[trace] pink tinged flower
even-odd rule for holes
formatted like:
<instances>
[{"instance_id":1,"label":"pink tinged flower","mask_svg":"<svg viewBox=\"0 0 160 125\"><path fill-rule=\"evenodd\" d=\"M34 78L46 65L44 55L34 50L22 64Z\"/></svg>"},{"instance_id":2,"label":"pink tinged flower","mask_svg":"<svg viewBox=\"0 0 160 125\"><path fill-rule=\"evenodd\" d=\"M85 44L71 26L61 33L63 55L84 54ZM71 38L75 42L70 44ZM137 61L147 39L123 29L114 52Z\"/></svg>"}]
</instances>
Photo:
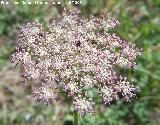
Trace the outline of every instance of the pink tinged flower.
<instances>
[{"instance_id":1,"label":"pink tinged flower","mask_svg":"<svg viewBox=\"0 0 160 125\"><path fill-rule=\"evenodd\" d=\"M84 85L90 88L90 89L93 88L95 83L93 79L92 80L92 76L91 78L88 74L86 77L85 75L82 79L81 77L81 81L83 84Z\"/></svg>"},{"instance_id":2,"label":"pink tinged flower","mask_svg":"<svg viewBox=\"0 0 160 125\"><path fill-rule=\"evenodd\" d=\"M139 91L139 88L134 86L135 85L131 84L128 82L126 76L125 78L121 77L120 78L119 82L118 80L119 89L121 90L122 94L122 96L124 96L126 100L126 101L130 101L130 99L136 96L135 92Z\"/></svg>"},{"instance_id":3,"label":"pink tinged flower","mask_svg":"<svg viewBox=\"0 0 160 125\"><path fill-rule=\"evenodd\" d=\"M119 25L120 23L115 17L111 17L111 14L106 15L110 18L107 19L107 22L109 26L107 27L113 28Z\"/></svg>"},{"instance_id":4,"label":"pink tinged flower","mask_svg":"<svg viewBox=\"0 0 160 125\"><path fill-rule=\"evenodd\" d=\"M111 103L114 99L114 97L112 96L116 95L117 96L117 94L112 91L114 90L110 87L104 86L105 87L101 88L100 93L102 94L103 98L105 104L110 104L110 101ZM117 97L117 98L118 98L119 97Z\"/></svg>"},{"instance_id":5,"label":"pink tinged flower","mask_svg":"<svg viewBox=\"0 0 160 125\"><path fill-rule=\"evenodd\" d=\"M69 83L62 82L61 86L64 90L68 92L68 96L72 96L71 97L80 92L81 92L81 87L80 87L78 82L73 81L67 82Z\"/></svg>"},{"instance_id":6,"label":"pink tinged flower","mask_svg":"<svg viewBox=\"0 0 160 125\"><path fill-rule=\"evenodd\" d=\"M29 62L27 62L22 65L23 69L23 71L25 74L29 74L27 75L34 80L36 80L40 78L40 70L37 66L36 68L35 62L31 61Z\"/></svg>"},{"instance_id":7,"label":"pink tinged flower","mask_svg":"<svg viewBox=\"0 0 160 125\"><path fill-rule=\"evenodd\" d=\"M72 69L66 69L66 70L61 72L61 77L63 78L67 77L65 78L70 78L71 75L73 75Z\"/></svg>"},{"instance_id":8,"label":"pink tinged flower","mask_svg":"<svg viewBox=\"0 0 160 125\"><path fill-rule=\"evenodd\" d=\"M122 57L118 57L116 61L116 65L117 64L122 67L130 67L131 65L130 61L126 58Z\"/></svg>"},{"instance_id":9,"label":"pink tinged flower","mask_svg":"<svg viewBox=\"0 0 160 125\"><path fill-rule=\"evenodd\" d=\"M100 73L101 69L101 68L98 64L96 67L96 72L99 73Z\"/></svg>"},{"instance_id":10,"label":"pink tinged flower","mask_svg":"<svg viewBox=\"0 0 160 125\"><path fill-rule=\"evenodd\" d=\"M34 23L30 23L24 24L24 25L20 27L20 31L26 36L28 37L37 35L38 34L42 32L42 25L41 24L37 22L32 22Z\"/></svg>"},{"instance_id":11,"label":"pink tinged flower","mask_svg":"<svg viewBox=\"0 0 160 125\"><path fill-rule=\"evenodd\" d=\"M85 113L86 114L93 115L94 113L93 107L95 104L96 103L92 102L92 99L88 100L84 98L80 97L75 97L73 101L73 106L74 110L79 112L82 117Z\"/></svg>"},{"instance_id":12,"label":"pink tinged flower","mask_svg":"<svg viewBox=\"0 0 160 125\"><path fill-rule=\"evenodd\" d=\"M36 86L33 90L32 92L33 96L38 100L36 101L42 102L46 104L48 104L52 101L54 101L57 97L56 91L55 90L55 86L47 83L41 83L43 84L39 87Z\"/></svg>"},{"instance_id":13,"label":"pink tinged flower","mask_svg":"<svg viewBox=\"0 0 160 125\"><path fill-rule=\"evenodd\" d=\"M24 63L29 62L27 61L31 61L31 57L29 53L27 52L23 52L19 51L21 52L15 52L17 53L13 54L11 58L12 62L16 63L15 62L17 63L21 61Z\"/></svg>"},{"instance_id":14,"label":"pink tinged flower","mask_svg":"<svg viewBox=\"0 0 160 125\"><path fill-rule=\"evenodd\" d=\"M82 62L83 64L87 64L91 61L87 58L83 58Z\"/></svg>"}]
</instances>

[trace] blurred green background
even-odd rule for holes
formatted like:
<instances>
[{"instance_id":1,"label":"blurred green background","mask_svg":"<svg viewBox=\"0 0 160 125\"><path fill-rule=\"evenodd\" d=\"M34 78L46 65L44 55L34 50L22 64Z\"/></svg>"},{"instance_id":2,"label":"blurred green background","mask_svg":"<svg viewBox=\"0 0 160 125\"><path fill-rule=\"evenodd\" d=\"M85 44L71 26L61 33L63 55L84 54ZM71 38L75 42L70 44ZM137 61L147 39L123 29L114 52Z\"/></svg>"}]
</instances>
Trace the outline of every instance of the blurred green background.
<instances>
[{"instance_id":1,"label":"blurred green background","mask_svg":"<svg viewBox=\"0 0 160 125\"><path fill-rule=\"evenodd\" d=\"M124 70L123 73L134 80L133 81L136 85L140 86L141 90L136 99L133 99L131 103L126 103L122 100L111 106L107 107L101 105L96 105L96 113L94 117L84 116L80 121L82 125L160 125L160 0L82 0L83 4L79 6L66 4L70 0L63 0L61 5L12 5L0 5L0 125L72 125L73 118L72 115L72 110L64 99L59 99L52 105L47 106L41 105L34 101L30 94L31 92L30 88L25 88L20 85L20 75L17 68L14 73L14 66L9 61L10 56L15 48L15 43L18 33L18 27L23 23L31 21L38 20L47 26L49 19L60 16L65 4L66 8L72 9L76 7L80 8L85 16L91 14L97 16L101 13L107 12L111 12L119 18L121 25L114 31L125 39L135 43L139 47L144 48L144 53L138 60L138 66L134 72L129 70Z\"/></svg>"}]
</instances>

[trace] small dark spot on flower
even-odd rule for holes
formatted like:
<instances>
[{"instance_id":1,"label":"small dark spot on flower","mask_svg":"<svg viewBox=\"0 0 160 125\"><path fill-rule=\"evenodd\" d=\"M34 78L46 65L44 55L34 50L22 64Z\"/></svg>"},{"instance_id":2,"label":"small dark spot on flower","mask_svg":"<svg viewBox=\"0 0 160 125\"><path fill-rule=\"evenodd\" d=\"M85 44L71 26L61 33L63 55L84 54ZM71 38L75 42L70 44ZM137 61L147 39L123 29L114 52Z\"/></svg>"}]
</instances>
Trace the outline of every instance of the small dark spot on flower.
<instances>
[{"instance_id":1,"label":"small dark spot on flower","mask_svg":"<svg viewBox=\"0 0 160 125\"><path fill-rule=\"evenodd\" d=\"M37 34L41 37L45 36L41 33Z\"/></svg>"},{"instance_id":2,"label":"small dark spot on flower","mask_svg":"<svg viewBox=\"0 0 160 125\"><path fill-rule=\"evenodd\" d=\"M94 40L91 40L92 45L93 44L97 44L98 43Z\"/></svg>"},{"instance_id":3,"label":"small dark spot on flower","mask_svg":"<svg viewBox=\"0 0 160 125\"><path fill-rule=\"evenodd\" d=\"M76 47L79 47L81 45L80 41L77 41L76 43Z\"/></svg>"}]
</instances>

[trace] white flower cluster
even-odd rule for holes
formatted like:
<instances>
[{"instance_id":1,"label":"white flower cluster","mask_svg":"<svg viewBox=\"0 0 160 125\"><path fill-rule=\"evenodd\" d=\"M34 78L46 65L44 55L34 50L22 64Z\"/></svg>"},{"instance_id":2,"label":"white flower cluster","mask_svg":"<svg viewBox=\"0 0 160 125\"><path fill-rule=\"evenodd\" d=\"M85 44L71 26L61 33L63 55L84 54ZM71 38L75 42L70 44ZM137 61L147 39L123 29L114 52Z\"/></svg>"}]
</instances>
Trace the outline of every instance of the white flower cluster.
<instances>
[{"instance_id":1,"label":"white flower cluster","mask_svg":"<svg viewBox=\"0 0 160 125\"><path fill-rule=\"evenodd\" d=\"M136 95L134 94L138 89L129 83L125 77L119 76L115 69L119 66L122 67L134 68L136 65L136 57L141 54L141 50L137 49L134 44L129 43L116 35L108 32L111 28L115 28L120 22L114 18L109 16L102 16L99 18L95 17L91 17L88 19L81 18L79 15L79 11L75 11L70 14L65 13L61 19L57 20L52 20L49 26L47 31L43 29L42 25L38 22L28 23L22 26L20 31L21 33L17 42L17 46L16 51L12 56L12 62L17 63L22 63L23 75L24 83L30 80L34 80L34 84L33 95L40 101L44 102L48 104L52 99L56 99L58 91L63 91L69 95L73 100L73 106L75 110L79 111L82 116L86 113L92 114L94 113L93 108L94 104L84 89L85 87L88 91L96 89L98 94L103 98L105 104L111 104L109 103L115 100L118 100L121 95L128 101L132 97Z\"/></svg>"}]
</instances>

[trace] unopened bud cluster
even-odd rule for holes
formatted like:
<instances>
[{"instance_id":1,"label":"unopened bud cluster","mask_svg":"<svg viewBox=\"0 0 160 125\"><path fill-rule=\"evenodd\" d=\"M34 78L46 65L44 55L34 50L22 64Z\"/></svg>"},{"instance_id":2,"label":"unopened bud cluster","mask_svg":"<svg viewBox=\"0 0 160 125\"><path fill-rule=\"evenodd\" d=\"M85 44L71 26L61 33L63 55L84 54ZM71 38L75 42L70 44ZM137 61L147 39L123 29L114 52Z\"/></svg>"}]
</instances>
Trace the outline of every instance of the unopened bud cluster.
<instances>
[{"instance_id":1,"label":"unopened bud cluster","mask_svg":"<svg viewBox=\"0 0 160 125\"><path fill-rule=\"evenodd\" d=\"M92 115L94 112L94 107L95 103L88 93L89 91L96 90L97 94L103 99L105 104L109 104L114 101L119 100L120 97L122 97L128 101L135 96L135 92L137 92L138 88L131 84L127 79L116 72L118 67L133 68L136 66L136 57L141 54L141 50L135 47L135 45L126 41L121 39L120 37L113 33L109 33L109 30L118 26L120 22L115 18L109 15L105 16L101 16L100 18L95 17L91 17L87 19L80 17L80 11L75 11L69 14L64 13L63 17L58 20L53 20L48 27L48 30L44 30L43 26L37 22L28 23L20 27L20 31L21 33L17 41L17 45L16 52L12 56L12 62L22 64L22 72L23 82L34 81L33 87L33 94L38 100L47 104L52 101L56 99L58 95L62 92L66 93L73 101L73 106L74 110L79 112L81 115L88 114Z\"/></svg>"}]
</instances>

